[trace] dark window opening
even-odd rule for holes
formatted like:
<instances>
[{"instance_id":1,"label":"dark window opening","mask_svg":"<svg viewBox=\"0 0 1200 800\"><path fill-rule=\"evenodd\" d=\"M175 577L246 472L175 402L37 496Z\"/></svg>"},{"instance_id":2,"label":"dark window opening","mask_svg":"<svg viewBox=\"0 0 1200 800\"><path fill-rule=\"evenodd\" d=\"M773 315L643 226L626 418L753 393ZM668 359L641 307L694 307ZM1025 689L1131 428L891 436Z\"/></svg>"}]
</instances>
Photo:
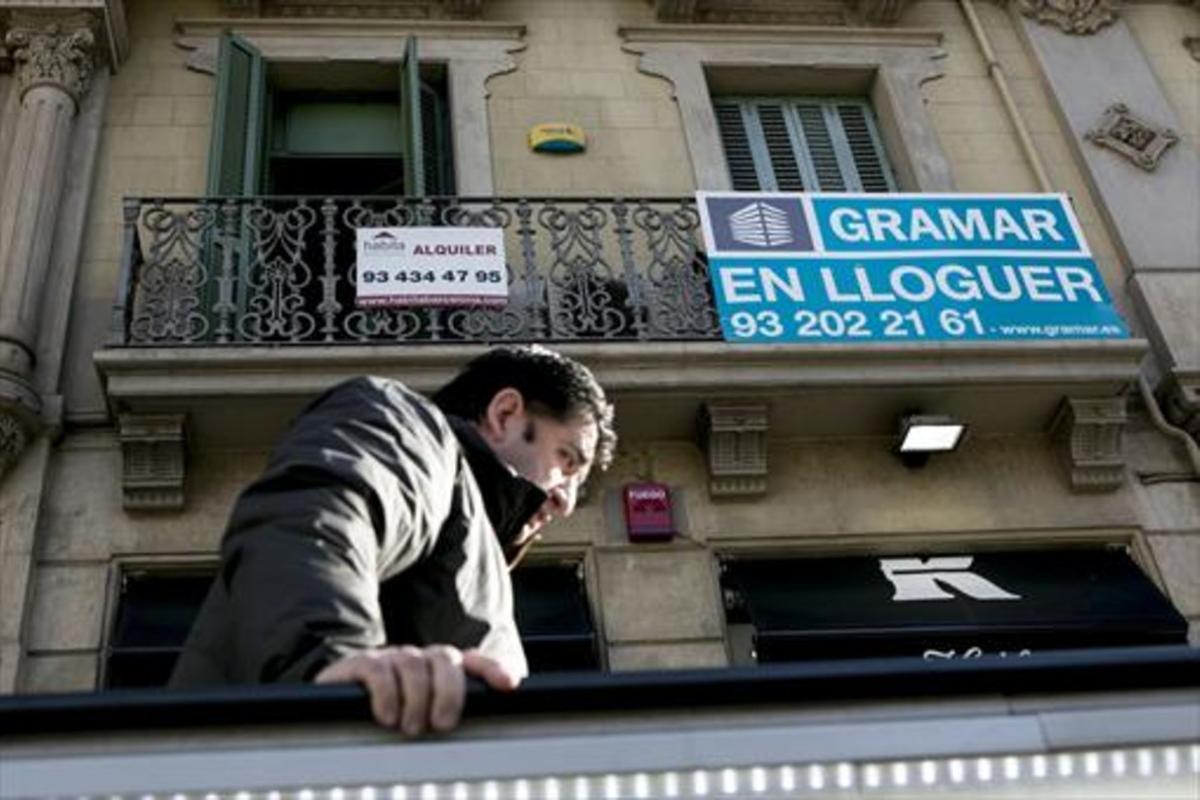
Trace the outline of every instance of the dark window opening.
<instances>
[{"instance_id":1,"label":"dark window opening","mask_svg":"<svg viewBox=\"0 0 1200 800\"><path fill-rule=\"evenodd\" d=\"M600 666L597 639L587 598L581 563L577 561L557 564L535 564L521 567L512 573L516 619L531 672L599 670Z\"/></svg>"},{"instance_id":2,"label":"dark window opening","mask_svg":"<svg viewBox=\"0 0 1200 800\"><path fill-rule=\"evenodd\" d=\"M198 611L208 591L215 569L198 569L191 571L156 571L130 570L122 575L115 622L107 650L104 686L111 688L161 686L166 684Z\"/></svg>"},{"instance_id":3,"label":"dark window opening","mask_svg":"<svg viewBox=\"0 0 1200 800\"><path fill-rule=\"evenodd\" d=\"M115 620L106 655L104 686L110 688L165 686L216 573L214 566L183 570L129 570L122 575ZM598 645L579 562L528 565L513 573L515 615L532 672L599 670Z\"/></svg>"}]
</instances>

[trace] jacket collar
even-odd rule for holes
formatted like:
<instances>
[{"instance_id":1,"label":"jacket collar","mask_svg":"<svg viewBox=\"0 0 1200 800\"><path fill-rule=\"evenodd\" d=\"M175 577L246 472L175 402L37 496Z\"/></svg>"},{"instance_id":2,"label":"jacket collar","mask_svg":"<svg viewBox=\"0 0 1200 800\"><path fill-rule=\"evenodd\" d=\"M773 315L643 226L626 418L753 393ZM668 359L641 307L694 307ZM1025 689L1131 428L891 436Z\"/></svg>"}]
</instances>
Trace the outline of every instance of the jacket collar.
<instances>
[{"instance_id":1,"label":"jacket collar","mask_svg":"<svg viewBox=\"0 0 1200 800\"><path fill-rule=\"evenodd\" d=\"M517 474L497 457L495 453L471 423L453 415L446 415L451 427L461 446L484 501L486 512L508 559L511 564L519 551L514 541L525 525L544 504L547 494L534 484Z\"/></svg>"}]
</instances>

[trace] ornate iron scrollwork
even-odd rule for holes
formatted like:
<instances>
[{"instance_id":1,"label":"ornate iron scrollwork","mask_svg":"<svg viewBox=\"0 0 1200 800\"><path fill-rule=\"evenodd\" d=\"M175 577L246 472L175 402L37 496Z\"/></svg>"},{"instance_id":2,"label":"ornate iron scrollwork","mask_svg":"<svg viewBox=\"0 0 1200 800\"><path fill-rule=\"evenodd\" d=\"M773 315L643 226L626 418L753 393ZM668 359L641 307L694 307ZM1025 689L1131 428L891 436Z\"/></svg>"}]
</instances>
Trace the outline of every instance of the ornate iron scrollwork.
<instances>
[{"instance_id":1,"label":"ornate iron scrollwork","mask_svg":"<svg viewBox=\"0 0 1200 800\"><path fill-rule=\"evenodd\" d=\"M129 281L117 308L126 309L122 345L409 343L440 341L523 341L719 339L718 322L699 239L699 217L691 199L630 200L403 198L264 198L132 199L136 232L127 238ZM356 306L356 231L362 227L483 226L504 230L509 302L502 308L371 308Z\"/></svg>"}]
</instances>

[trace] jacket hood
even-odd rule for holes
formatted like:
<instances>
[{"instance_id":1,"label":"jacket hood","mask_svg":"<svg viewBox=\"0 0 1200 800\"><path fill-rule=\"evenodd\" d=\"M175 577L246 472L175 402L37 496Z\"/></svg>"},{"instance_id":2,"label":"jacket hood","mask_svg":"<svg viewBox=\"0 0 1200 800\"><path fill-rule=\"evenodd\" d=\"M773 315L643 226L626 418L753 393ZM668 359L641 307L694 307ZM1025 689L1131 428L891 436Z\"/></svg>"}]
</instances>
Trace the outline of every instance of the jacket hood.
<instances>
[{"instance_id":1,"label":"jacket hood","mask_svg":"<svg viewBox=\"0 0 1200 800\"><path fill-rule=\"evenodd\" d=\"M447 414L447 419L462 448L483 498L487 515L511 565L521 549L515 543L516 538L545 502L548 495L536 485L517 474L499 458L471 423L459 417Z\"/></svg>"}]
</instances>

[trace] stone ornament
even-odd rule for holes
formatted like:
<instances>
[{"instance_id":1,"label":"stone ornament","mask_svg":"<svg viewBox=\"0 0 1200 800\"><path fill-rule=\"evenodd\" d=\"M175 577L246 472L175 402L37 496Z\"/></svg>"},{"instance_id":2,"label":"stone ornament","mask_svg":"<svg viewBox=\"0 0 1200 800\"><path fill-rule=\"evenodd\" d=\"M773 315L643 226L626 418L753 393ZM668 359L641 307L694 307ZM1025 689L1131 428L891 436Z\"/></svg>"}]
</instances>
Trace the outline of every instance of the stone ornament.
<instances>
[{"instance_id":1,"label":"stone ornament","mask_svg":"<svg viewBox=\"0 0 1200 800\"><path fill-rule=\"evenodd\" d=\"M1125 104L1115 103L1107 109L1096 127L1087 132L1086 137L1096 145L1109 148L1123 156L1145 171L1151 172L1156 169L1164 152L1179 140L1179 136L1171 129L1154 125L1132 113Z\"/></svg>"},{"instance_id":2,"label":"stone ornament","mask_svg":"<svg viewBox=\"0 0 1200 800\"><path fill-rule=\"evenodd\" d=\"M185 447L185 416L181 414L121 414L118 419L118 431L123 457L123 506L126 510L169 511L182 509L185 503L184 486L186 474Z\"/></svg>"},{"instance_id":3,"label":"stone ornament","mask_svg":"<svg viewBox=\"0 0 1200 800\"><path fill-rule=\"evenodd\" d=\"M1191 36L1183 38L1182 43L1194 60L1200 61L1200 36Z\"/></svg>"},{"instance_id":4,"label":"stone ornament","mask_svg":"<svg viewBox=\"0 0 1200 800\"><path fill-rule=\"evenodd\" d=\"M85 91L95 68L95 36L87 27L67 31L56 22L38 28L18 27L8 32L5 40L16 66L16 73L19 89L22 95L37 86L47 85L59 88L66 92L78 103Z\"/></svg>"},{"instance_id":5,"label":"stone ornament","mask_svg":"<svg viewBox=\"0 0 1200 800\"><path fill-rule=\"evenodd\" d=\"M21 418L16 415L0 409L0 477L1 479L16 462L29 442L29 431Z\"/></svg>"},{"instance_id":6,"label":"stone ornament","mask_svg":"<svg viewBox=\"0 0 1200 800\"><path fill-rule=\"evenodd\" d=\"M1126 465L1123 449L1123 434L1127 418L1124 397L1109 397L1105 398L1066 398L1052 426L1053 434L1060 444L1064 455L1072 488L1077 492L1107 492L1116 490L1124 483Z\"/></svg>"},{"instance_id":7,"label":"stone ornament","mask_svg":"<svg viewBox=\"0 0 1200 800\"><path fill-rule=\"evenodd\" d=\"M1091 34L1117 20L1117 0L1017 0L1017 8L1023 15L1043 24L1050 24L1069 34Z\"/></svg>"},{"instance_id":8,"label":"stone ornament","mask_svg":"<svg viewBox=\"0 0 1200 800\"><path fill-rule=\"evenodd\" d=\"M766 404L748 403L706 403L702 408L700 424L700 437L707 457L710 497L741 497L763 495L767 489L767 446L768 410Z\"/></svg>"}]
</instances>

